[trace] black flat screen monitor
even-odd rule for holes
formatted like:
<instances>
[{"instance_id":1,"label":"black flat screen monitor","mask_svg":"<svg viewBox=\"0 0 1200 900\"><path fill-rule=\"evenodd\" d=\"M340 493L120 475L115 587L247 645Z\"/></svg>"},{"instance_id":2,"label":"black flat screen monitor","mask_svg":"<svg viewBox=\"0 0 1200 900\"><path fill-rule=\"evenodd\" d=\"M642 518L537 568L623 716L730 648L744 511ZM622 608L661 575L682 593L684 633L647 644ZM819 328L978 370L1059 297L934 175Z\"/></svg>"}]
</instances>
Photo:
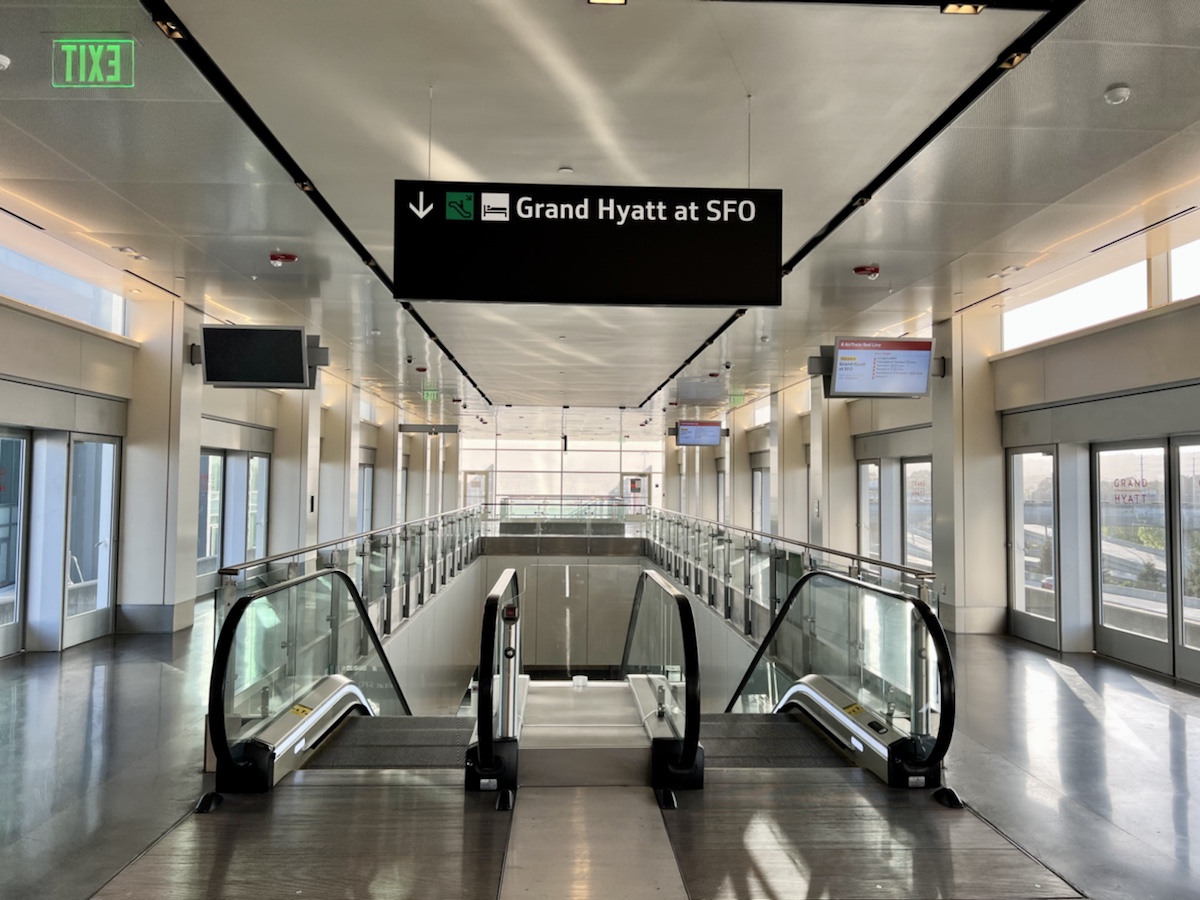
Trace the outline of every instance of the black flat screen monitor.
<instances>
[{"instance_id":1,"label":"black flat screen monitor","mask_svg":"<svg viewBox=\"0 0 1200 900\"><path fill-rule=\"evenodd\" d=\"M265 388L295 388L304 389L309 387L309 372L305 331L303 326L251 326L205 325L202 330L204 383L218 387Z\"/></svg>"},{"instance_id":2,"label":"black flat screen monitor","mask_svg":"<svg viewBox=\"0 0 1200 900\"><path fill-rule=\"evenodd\" d=\"M932 338L895 338L839 337L835 341L831 388L827 396L846 398L876 397L883 398L908 398L924 396L929 393L932 355L934 342Z\"/></svg>"},{"instance_id":3,"label":"black flat screen monitor","mask_svg":"<svg viewBox=\"0 0 1200 900\"><path fill-rule=\"evenodd\" d=\"M718 446L720 443L722 427L720 422L694 421L679 421L677 427L676 446Z\"/></svg>"}]
</instances>

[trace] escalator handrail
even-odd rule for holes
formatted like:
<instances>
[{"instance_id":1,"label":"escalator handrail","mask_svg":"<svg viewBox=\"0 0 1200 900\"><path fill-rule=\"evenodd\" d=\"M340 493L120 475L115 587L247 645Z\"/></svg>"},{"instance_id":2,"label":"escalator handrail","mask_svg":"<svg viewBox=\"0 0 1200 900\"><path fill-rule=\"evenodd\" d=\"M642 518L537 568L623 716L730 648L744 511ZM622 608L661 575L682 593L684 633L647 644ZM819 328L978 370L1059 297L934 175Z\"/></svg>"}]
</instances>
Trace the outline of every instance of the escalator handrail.
<instances>
[{"instance_id":1,"label":"escalator handrail","mask_svg":"<svg viewBox=\"0 0 1200 900\"><path fill-rule=\"evenodd\" d=\"M208 709L210 740L219 766L228 766L230 771L247 764L234 760L229 744L225 718L225 691L227 683L227 669L231 658L238 625L252 602L264 597L290 589L325 576L339 577L346 587L383 667L386 672L406 715L412 714L409 706L379 639L360 594L351 577L341 569L323 569L256 590L239 598L229 610L217 639L210 676Z\"/></svg>"},{"instance_id":2,"label":"escalator handrail","mask_svg":"<svg viewBox=\"0 0 1200 900\"><path fill-rule=\"evenodd\" d=\"M831 579L909 604L917 613L929 633L936 651L942 706L937 737L930 753L917 762L923 765L935 765L943 759L948 750L953 735L956 712L955 680L949 642L942 624L929 605L919 598L857 580L835 572L816 570L807 573L799 579L788 594L725 709L726 714L731 712L803 588L813 579L819 577Z\"/></svg>"},{"instance_id":3,"label":"escalator handrail","mask_svg":"<svg viewBox=\"0 0 1200 900\"><path fill-rule=\"evenodd\" d=\"M477 725L478 743L478 768L481 773L491 773L495 768L493 720L494 716L493 681L492 675L496 665L495 651L498 614L501 603L510 593L515 603L520 596L519 581L515 568L507 568L502 573L485 600L480 641L480 651L478 677Z\"/></svg>"},{"instance_id":4,"label":"escalator handrail","mask_svg":"<svg viewBox=\"0 0 1200 900\"><path fill-rule=\"evenodd\" d=\"M693 769L698 752L700 731L701 703L700 667L696 629L690 601L684 593L676 588L659 572L649 569L644 569L638 579L626 637L619 677L623 680L627 675L634 634L639 615L646 581L653 581L674 600L679 611L684 653L685 705L685 718L682 750L677 765L682 772Z\"/></svg>"}]
</instances>

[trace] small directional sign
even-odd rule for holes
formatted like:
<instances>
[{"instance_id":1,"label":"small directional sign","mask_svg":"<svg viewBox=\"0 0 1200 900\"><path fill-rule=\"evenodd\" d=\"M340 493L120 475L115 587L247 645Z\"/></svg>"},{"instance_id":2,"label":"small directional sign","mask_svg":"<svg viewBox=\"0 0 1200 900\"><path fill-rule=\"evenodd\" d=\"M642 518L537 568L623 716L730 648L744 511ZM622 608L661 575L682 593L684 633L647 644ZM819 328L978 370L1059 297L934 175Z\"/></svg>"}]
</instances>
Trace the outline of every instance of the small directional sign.
<instances>
[{"instance_id":1,"label":"small directional sign","mask_svg":"<svg viewBox=\"0 0 1200 900\"><path fill-rule=\"evenodd\" d=\"M395 294L400 299L670 306L780 306L781 300L782 197L779 190L545 185L411 181L396 181Z\"/></svg>"}]
</instances>

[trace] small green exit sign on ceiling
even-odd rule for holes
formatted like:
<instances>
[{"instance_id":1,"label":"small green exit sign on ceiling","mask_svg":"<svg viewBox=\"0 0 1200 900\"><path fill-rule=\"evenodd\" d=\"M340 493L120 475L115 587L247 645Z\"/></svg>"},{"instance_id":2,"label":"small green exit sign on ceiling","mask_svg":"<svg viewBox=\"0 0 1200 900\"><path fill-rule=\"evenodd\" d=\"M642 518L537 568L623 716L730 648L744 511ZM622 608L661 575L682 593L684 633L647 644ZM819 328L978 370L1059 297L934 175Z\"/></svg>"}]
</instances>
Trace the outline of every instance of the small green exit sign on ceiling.
<instances>
[{"instance_id":1,"label":"small green exit sign on ceiling","mask_svg":"<svg viewBox=\"0 0 1200 900\"><path fill-rule=\"evenodd\" d=\"M52 86L56 88L134 88L134 41L128 38L109 38L90 38L58 39L53 41L53 51Z\"/></svg>"}]
</instances>

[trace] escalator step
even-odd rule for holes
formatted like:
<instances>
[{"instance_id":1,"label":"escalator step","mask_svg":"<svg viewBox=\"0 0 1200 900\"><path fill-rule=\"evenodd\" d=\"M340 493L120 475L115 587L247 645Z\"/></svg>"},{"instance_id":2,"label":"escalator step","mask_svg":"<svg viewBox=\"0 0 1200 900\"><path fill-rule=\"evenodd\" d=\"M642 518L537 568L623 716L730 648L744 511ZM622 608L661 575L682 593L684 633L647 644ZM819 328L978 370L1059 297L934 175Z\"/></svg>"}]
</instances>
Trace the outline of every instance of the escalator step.
<instances>
[{"instance_id":1,"label":"escalator step","mask_svg":"<svg viewBox=\"0 0 1200 900\"><path fill-rule=\"evenodd\" d=\"M828 738L802 718L789 715L753 715L716 714L702 716L700 733L705 752L705 765L718 768L832 768L852 765L838 751Z\"/></svg>"},{"instance_id":2,"label":"escalator step","mask_svg":"<svg viewBox=\"0 0 1200 900\"><path fill-rule=\"evenodd\" d=\"M474 719L446 717L351 717L344 721L336 732L328 737L306 765L307 769L461 768L464 764L466 747L474 725Z\"/></svg>"}]
</instances>

